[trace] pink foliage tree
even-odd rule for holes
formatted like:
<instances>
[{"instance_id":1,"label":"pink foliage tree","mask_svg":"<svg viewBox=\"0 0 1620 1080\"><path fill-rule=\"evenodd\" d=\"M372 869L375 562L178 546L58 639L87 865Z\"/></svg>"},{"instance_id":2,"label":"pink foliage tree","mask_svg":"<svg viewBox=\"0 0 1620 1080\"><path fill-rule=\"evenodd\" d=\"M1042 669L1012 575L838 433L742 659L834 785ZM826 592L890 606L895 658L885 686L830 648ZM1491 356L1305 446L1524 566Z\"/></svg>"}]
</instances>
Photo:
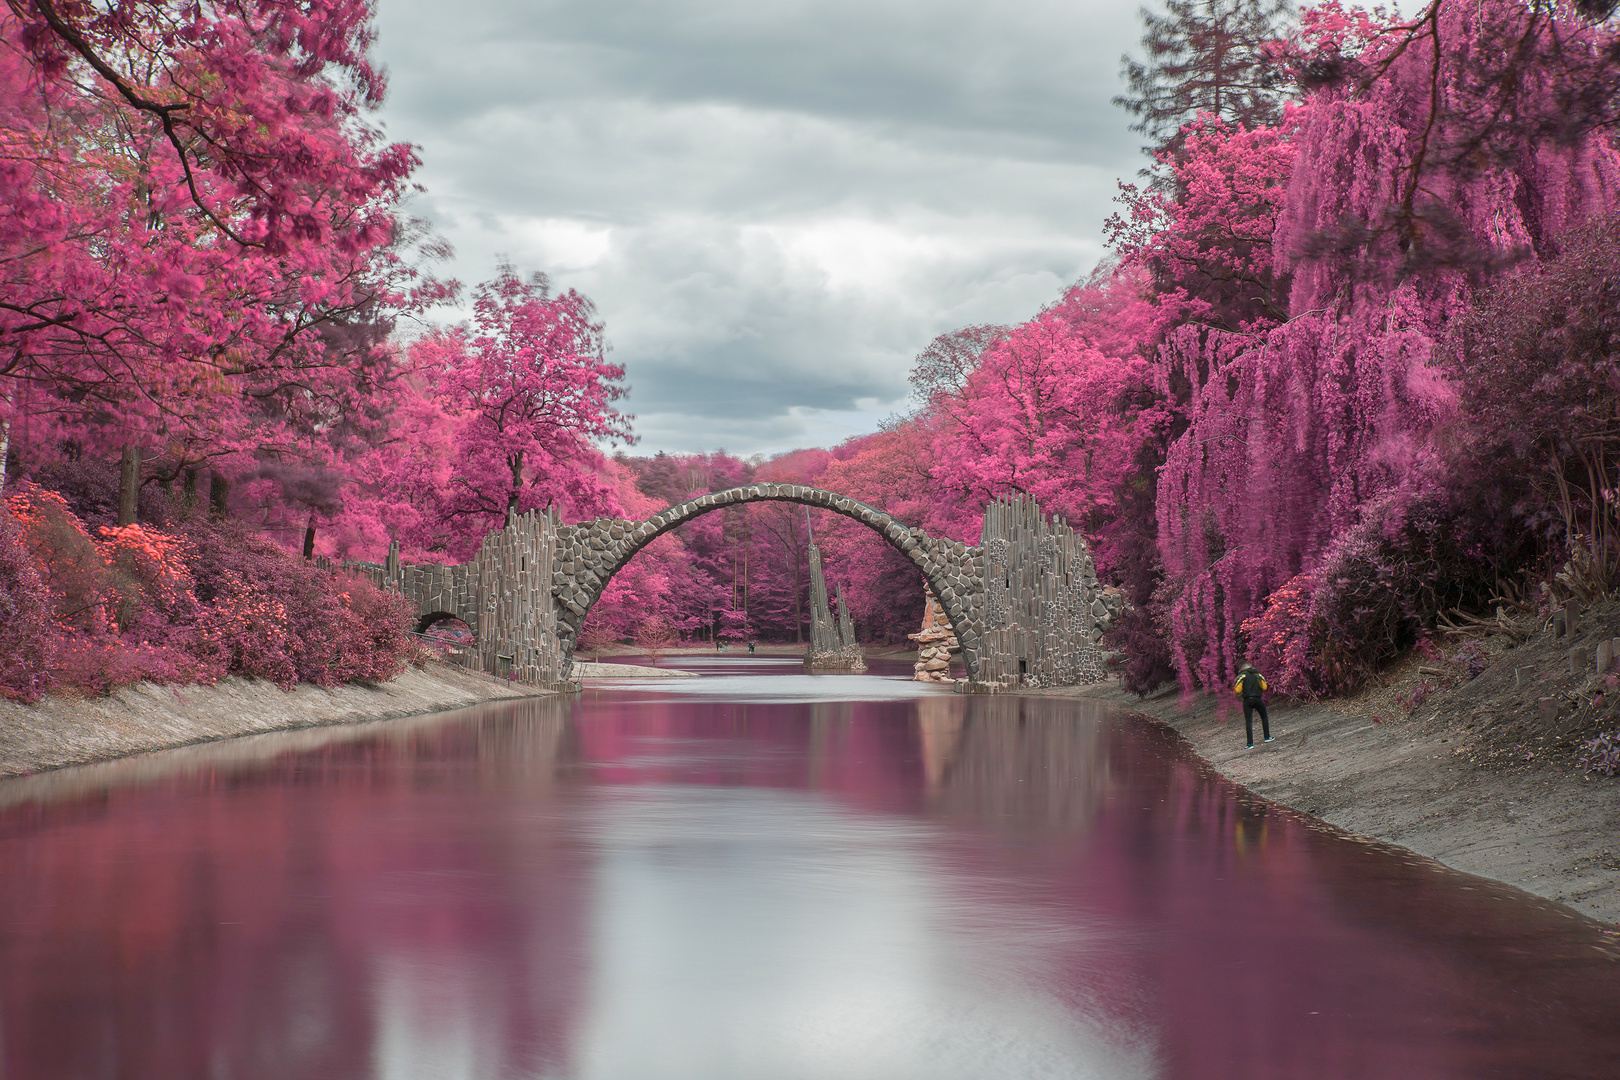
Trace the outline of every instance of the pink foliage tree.
<instances>
[{"instance_id":1,"label":"pink foliage tree","mask_svg":"<svg viewBox=\"0 0 1620 1080\"><path fill-rule=\"evenodd\" d=\"M1060 514L1097 534L1115 517L1118 487L1134 467L1142 441L1153 436L1168 416L1150 401L1151 370L1139 346L1150 330L1154 313L1143 297L1143 279L1136 271L1106 269L1069 291L1061 301L998 340L985 353L959 392L936 401L937 439L932 455L932 476L942 488L956 493L955 504L973 512L958 527L977 534L976 513L991 499L1012 494L1033 495L1048 512Z\"/></svg>"},{"instance_id":2,"label":"pink foliage tree","mask_svg":"<svg viewBox=\"0 0 1620 1080\"><path fill-rule=\"evenodd\" d=\"M374 351L387 310L405 302L411 274L394 251L400 230L394 209L417 159L409 146L385 143L364 118L381 100L385 81L368 59L370 4L353 0L262 0L224 5L169 5L126 0L96 5L45 0L15 0L0 17L0 133L7 150L0 172L0 424L35 448L66 437L92 447L151 449L190 464L284 445L362 409L383 359Z\"/></svg>"},{"instance_id":3,"label":"pink foliage tree","mask_svg":"<svg viewBox=\"0 0 1620 1080\"><path fill-rule=\"evenodd\" d=\"M692 635L703 623L679 594L689 592L694 584L691 562L680 535L666 534L648 544L614 575L590 610L582 631L601 643L632 640L643 620L656 617L676 635ZM634 470L621 460L608 463L613 490L613 513L639 520L652 516L667 505L639 491Z\"/></svg>"},{"instance_id":4,"label":"pink foliage tree","mask_svg":"<svg viewBox=\"0 0 1620 1080\"><path fill-rule=\"evenodd\" d=\"M1274 325L1286 317L1287 277L1279 277L1271 243L1294 164L1299 111L1290 107L1279 126L1248 129L1203 113L1182 127L1182 141L1176 153L1160 152L1157 163L1167 182L1143 189L1128 183L1119 184L1126 213L1113 215L1106 224L1110 242L1127 264L1144 268L1154 279L1160 324L1200 321L1234 330Z\"/></svg>"},{"instance_id":5,"label":"pink foliage tree","mask_svg":"<svg viewBox=\"0 0 1620 1080\"><path fill-rule=\"evenodd\" d=\"M1172 448L1160 479L1159 522L1170 633L1184 686L1214 686L1226 681L1245 648L1242 626L1285 581L1298 593L1338 541L1364 525L1366 508L1390 493L1427 506L1427 493L1444 486L1432 433L1452 417L1457 393L1439 366L1435 348L1448 322L1468 308L1475 277L1508 257L1545 252L1561 230L1585 214L1605 212L1617 190L1616 154L1602 135L1588 134L1567 144L1523 145L1476 170L1430 169L1422 158L1435 144L1477 134L1466 57L1500 31L1490 17L1473 21L1455 7L1434 17L1454 43L1437 70L1424 50L1391 51L1376 78L1362 84L1332 83L1311 93L1297 119L1299 152L1272 243L1283 271L1292 274L1289 322L1264 334L1235 334L1184 327L1172 332L1161 352L1161 379L1188 384L1187 431ZM1334 609L1336 598L1317 596L1315 610Z\"/></svg>"},{"instance_id":6,"label":"pink foliage tree","mask_svg":"<svg viewBox=\"0 0 1620 1080\"><path fill-rule=\"evenodd\" d=\"M936 418L925 412L839 446L817 480L822 487L850 496L936 535L977 542L981 515L935 479ZM922 615L921 577L914 565L866 527L835 515L817 514L816 529L828 581L842 584L859 635L876 641L901 642L918 628Z\"/></svg>"},{"instance_id":7,"label":"pink foliage tree","mask_svg":"<svg viewBox=\"0 0 1620 1080\"><path fill-rule=\"evenodd\" d=\"M601 325L589 300L572 290L553 296L542 274L524 282L509 264L476 291L472 325L434 332L414 343L410 355L418 376L414 398L401 410L396 441L382 456L383 498L394 504L393 521L403 539L424 551L449 551L458 560L468 557L485 534L502 526L509 513L554 507L570 518L616 512L609 463L596 444L598 440L634 441L629 420L612 406L624 393L622 368L606 361Z\"/></svg>"},{"instance_id":8,"label":"pink foliage tree","mask_svg":"<svg viewBox=\"0 0 1620 1080\"><path fill-rule=\"evenodd\" d=\"M1445 357L1461 391L1461 405L1469 421L1456 427L1452 461L1472 478L1493 467L1518 481L1480 485L1500 496L1494 510L1534 534L1554 541L1586 568L1581 588L1602 594L1620 583L1620 330L1620 221L1609 215L1561 235L1558 249L1549 259L1504 278L1448 328Z\"/></svg>"}]
</instances>

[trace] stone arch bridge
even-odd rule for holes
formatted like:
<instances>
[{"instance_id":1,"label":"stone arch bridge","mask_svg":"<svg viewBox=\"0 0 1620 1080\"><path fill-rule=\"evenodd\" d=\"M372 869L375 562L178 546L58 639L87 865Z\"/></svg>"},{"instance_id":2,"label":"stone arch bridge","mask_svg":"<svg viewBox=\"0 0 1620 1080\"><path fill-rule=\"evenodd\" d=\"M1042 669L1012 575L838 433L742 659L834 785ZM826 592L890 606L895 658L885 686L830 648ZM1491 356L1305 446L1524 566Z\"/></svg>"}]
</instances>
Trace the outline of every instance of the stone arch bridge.
<instances>
[{"instance_id":1,"label":"stone arch bridge","mask_svg":"<svg viewBox=\"0 0 1620 1080\"><path fill-rule=\"evenodd\" d=\"M755 501L785 501L828 510L868 526L915 566L943 607L958 640L970 686L1059 685L1100 678L1098 638L1118 609L1118 594L1100 589L1085 540L1060 520L1046 518L1031 500L998 501L987 508L979 546L932 536L856 499L804 485L760 483L699 496L640 521L605 517L567 526L544 512L512 516L503 530L488 535L474 561L453 566L402 564L395 547L384 564L346 564L410 598L419 613L419 630L444 618L459 618L475 631L479 661L485 671L549 687L568 688L574 645L588 612L618 570L653 539L702 514Z\"/></svg>"}]
</instances>

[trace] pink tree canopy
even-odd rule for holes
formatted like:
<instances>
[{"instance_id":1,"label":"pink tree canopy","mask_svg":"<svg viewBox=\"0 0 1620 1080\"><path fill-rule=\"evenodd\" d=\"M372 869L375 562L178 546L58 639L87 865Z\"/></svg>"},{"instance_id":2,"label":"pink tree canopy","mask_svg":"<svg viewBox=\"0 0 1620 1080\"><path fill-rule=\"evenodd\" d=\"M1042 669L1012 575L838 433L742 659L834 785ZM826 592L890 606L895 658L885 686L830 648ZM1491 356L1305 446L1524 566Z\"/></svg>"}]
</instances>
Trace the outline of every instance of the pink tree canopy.
<instances>
[{"instance_id":1,"label":"pink tree canopy","mask_svg":"<svg viewBox=\"0 0 1620 1080\"><path fill-rule=\"evenodd\" d=\"M368 60L370 5L352 0L254 0L222 5L178 5L132 0L101 4L14 0L0 17L8 47L0 52L0 134L7 151L0 175L0 407L20 437L114 447L144 444L193 459L287 439L360 408L376 379L378 333L358 333L407 300L411 275L392 248L400 233L394 210L417 160L410 146L385 143L364 116L380 102L385 82Z\"/></svg>"},{"instance_id":2,"label":"pink tree canopy","mask_svg":"<svg viewBox=\"0 0 1620 1080\"><path fill-rule=\"evenodd\" d=\"M606 361L602 330L590 301L572 289L554 297L543 274L524 282L511 266L503 266L496 278L476 289L472 324L431 333L413 344L409 355L416 371L415 394L400 415L400 437L387 455L385 496L399 508L387 511L408 541L426 550L449 550L464 558L485 534L501 527L509 513L555 507L570 519L617 511L609 463L597 446L597 440L633 441L630 418L612 406L625 393L622 368Z\"/></svg>"}]
</instances>

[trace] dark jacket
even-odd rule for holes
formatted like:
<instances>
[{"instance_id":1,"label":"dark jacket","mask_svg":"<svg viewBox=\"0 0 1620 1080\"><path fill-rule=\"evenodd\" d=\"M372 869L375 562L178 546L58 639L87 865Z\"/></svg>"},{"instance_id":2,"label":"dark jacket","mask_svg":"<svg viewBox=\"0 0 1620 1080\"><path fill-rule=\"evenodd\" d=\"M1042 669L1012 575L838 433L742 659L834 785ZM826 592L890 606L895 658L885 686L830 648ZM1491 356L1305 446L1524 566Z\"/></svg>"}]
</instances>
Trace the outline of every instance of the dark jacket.
<instances>
[{"instance_id":1,"label":"dark jacket","mask_svg":"<svg viewBox=\"0 0 1620 1080\"><path fill-rule=\"evenodd\" d=\"M1234 692L1240 696L1245 703L1258 703L1263 701L1264 693L1268 689L1265 679L1257 670L1250 669L1240 674L1234 686Z\"/></svg>"}]
</instances>

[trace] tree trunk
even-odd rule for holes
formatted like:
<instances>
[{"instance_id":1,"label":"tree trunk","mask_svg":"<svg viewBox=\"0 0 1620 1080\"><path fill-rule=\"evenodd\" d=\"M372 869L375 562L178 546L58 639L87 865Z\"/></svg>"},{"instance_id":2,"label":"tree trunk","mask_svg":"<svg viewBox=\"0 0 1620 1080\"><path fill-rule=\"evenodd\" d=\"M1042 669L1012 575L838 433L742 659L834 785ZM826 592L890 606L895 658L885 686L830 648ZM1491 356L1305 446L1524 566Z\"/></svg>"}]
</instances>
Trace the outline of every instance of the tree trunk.
<instances>
[{"instance_id":1,"label":"tree trunk","mask_svg":"<svg viewBox=\"0 0 1620 1080\"><path fill-rule=\"evenodd\" d=\"M122 453L120 495L117 525L123 527L135 524L137 519L138 496L141 484L142 450L137 446L126 446Z\"/></svg>"},{"instance_id":2,"label":"tree trunk","mask_svg":"<svg viewBox=\"0 0 1620 1080\"><path fill-rule=\"evenodd\" d=\"M9 460L9 449L11 422L9 416L0 421L0 492L3 492L7 477L7 464ZM5 402L8 407L13 403L12 392L8 389L5 398Z\"/></svg>"},{"instance_id":3,"label":"tree trunk","mask_svg":"<svg viewBox=\"0 0 1620 1080\"><path fill-rule=\"evenodd\" d=\"M228 516L228 494L229 484L225 477L217 471L210 470L210 488L209 495L211 516L222 519Z\"/></svg>"},{"instance_id":4,"label":"tree trunk","mask_svg":"<svg viewBox=\"0 0 1620 1080\"><path fill-rule=\"evenodd\" d=\"M509 522L515 514L519 499L522 484L523 452L519 450L510 455L508 459L511 475L511 485L508 498L506 512L506 518Z\"/></svg>"},{"instance_id":5,"label":"tree trunk","mask_svg":"<svg viewBox=\"0 0 1620 1080\"><path fill-rule=\"evenodd\" d=\"M802 632L803 622L802 599L803 586L801 568L797 551L794 551L794 580L795 644L802 644L803 638Z\"/></svg>"},{"instance_id":6,"label":"tree trunk","mask_svg":"<svg viewBox=\"0 0 1620 1080\"><path fill-rule=\"evenodd\" d=\"M195 506L197 489L197 477L198 471L194 468L189 468L184 471L182 490L182 510L191 511Z\"/></svg>"},{"instance_id":7,"label":"tree trunk","mask_svg":"<svg viewBox=\"0 0 1620 1080\"><path fill-rule=\"evenodd\" d=\"M306 561L314 559L314 547L316 535L316 516L314 510L311 510L306 527L303 546L303 557Z\"/></svg>"}]
</instances>

